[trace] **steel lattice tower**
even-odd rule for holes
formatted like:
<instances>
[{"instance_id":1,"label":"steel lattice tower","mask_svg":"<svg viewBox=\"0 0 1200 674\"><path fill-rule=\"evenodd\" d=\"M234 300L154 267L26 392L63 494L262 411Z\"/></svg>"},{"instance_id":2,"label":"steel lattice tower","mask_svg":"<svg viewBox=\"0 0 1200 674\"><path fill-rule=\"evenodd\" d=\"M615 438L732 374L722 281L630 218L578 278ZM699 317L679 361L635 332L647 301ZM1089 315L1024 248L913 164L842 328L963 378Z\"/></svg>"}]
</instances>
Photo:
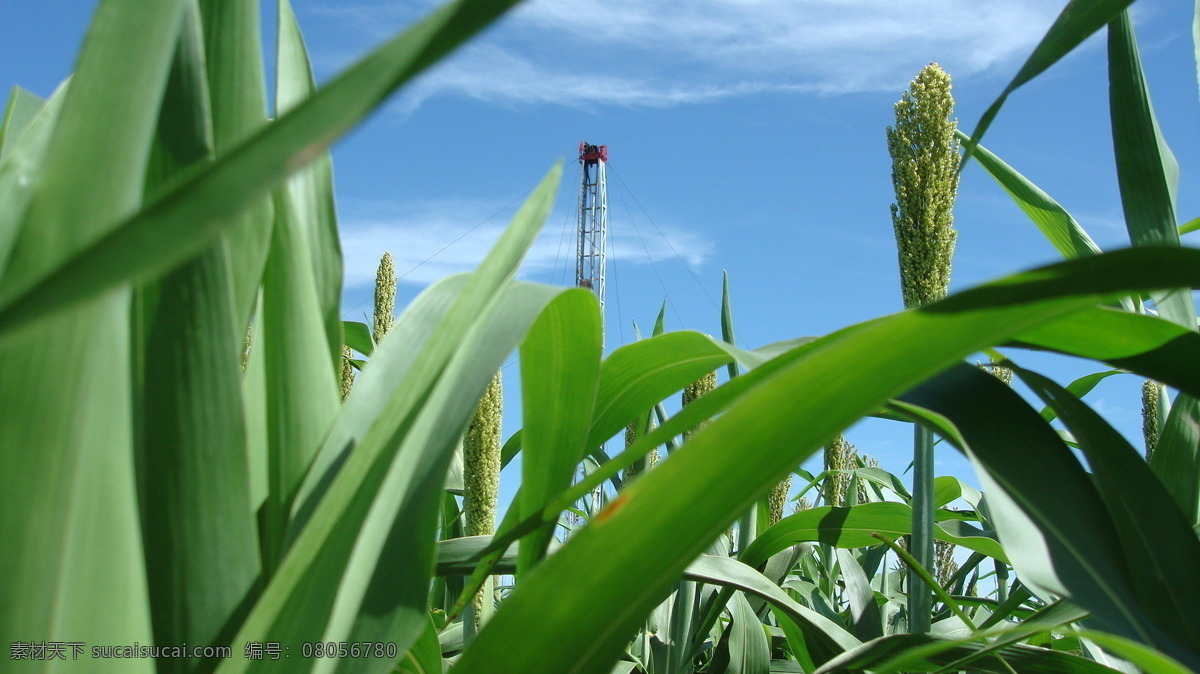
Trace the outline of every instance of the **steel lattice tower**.
<instances>
[{"instance_id":1,"label":"steel lattice tower","mask_svg":"<svg viewBox=\"0 0 1200 674\"><path fill-rule=\"evenodd\" d=\"M576 285L591 290L598 300L601 320L601 340L603 345L606 266L607 208L606 168L607 158L607 145L593 145L581 140L579 152L582 174L577 217L577 246ZM602 484L591 493L591 511L598 514L605 501ZM572 520L577 527L581 524L580 518L576 515Z\"/></svg>"},{"instance_id":2,"label":"steel lattice tower","mask_svg":"<svg viewBox=\"0 0 1200 674\"><path fill-rule=\"evenodd\" d=\"M607 229L607 198L606 179L607 145L592 145L583 140L579 146L579 160L582 166L582 175L577 218L577 249L576 286L591 289L598 299L602 320L604 315L606 262L605 257Z\"/></svg>"}]
</instances>

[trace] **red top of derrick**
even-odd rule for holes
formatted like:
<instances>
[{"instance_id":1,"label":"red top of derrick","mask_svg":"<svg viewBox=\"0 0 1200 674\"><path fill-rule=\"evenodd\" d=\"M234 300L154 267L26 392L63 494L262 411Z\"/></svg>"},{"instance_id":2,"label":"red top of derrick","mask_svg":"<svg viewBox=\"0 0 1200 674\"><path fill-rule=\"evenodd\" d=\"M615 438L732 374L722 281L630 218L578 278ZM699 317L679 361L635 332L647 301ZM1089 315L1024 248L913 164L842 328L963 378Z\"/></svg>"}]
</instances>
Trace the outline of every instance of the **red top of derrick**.
<instances>
[{"instance_id":1,"label":"red top of derrick","mask_svg":"<svg viewBox=\"0 0 1200 674\"><path fill-rule=\"evenodd\" d=\"M579 160L589 165L594 164L598 161L603 162L607 162L608 158L607 153L607 145L602 145L598 146L589 144L585 141L581 141L579 147Z\"/></svg>"}]
</instances>

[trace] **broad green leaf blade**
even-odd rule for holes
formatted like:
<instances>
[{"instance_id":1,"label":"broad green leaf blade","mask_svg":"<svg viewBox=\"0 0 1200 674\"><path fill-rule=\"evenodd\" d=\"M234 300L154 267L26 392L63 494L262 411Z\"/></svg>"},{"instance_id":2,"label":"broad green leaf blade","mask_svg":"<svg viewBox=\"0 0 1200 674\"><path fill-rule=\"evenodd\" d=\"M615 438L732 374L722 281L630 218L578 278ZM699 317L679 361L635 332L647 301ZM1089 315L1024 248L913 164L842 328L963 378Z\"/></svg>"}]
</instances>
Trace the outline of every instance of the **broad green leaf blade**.
<instances>
[{"instance_id":1,"label":"broad green leaf blade","mask_svg":"<svg viewBox=\"0 0 1200 674\"><path fill-rule=\"evenodd\" d=\"M234 315L227 254L222 246L214 246L160 280L135 292L134 343L137 355L134 379L139 494L149 587L155 639L160 644L204 643L226 645L260 577L257 532L247 475L247 456L240 367L241 340L229 330ZM212 152L201 30L195 5L189 3L162 106L152 165L147 179L148 189L192 163L206 159ZM201 665L198 658L168 658L157 662L158 672L187 672Z\"/></svg>"},{"instance_id":2,"label":"broad green leaf blade","mask_svg":"<svg viewBox=\"0 0 1200 674\"><path fill-rule=\"evenodd\" d=\"M1197 429L1200 418L1200 363L1194 356L1200 349L1200 334L1164 319L1093 308L1025 333L1013 345L1047 349L1107 362L1179 388L1183 393L1170 408L1156 452L1151 458L1152 467L1186 513L1200 520L1200 433Z\"/></svg>"},{"instance_id":3,"label":"broad green leaf blade","mask_svg":"<svg viewBox=\"0 0 1200 674\"><path fill-rule=\"evenodd\" d=\"M838 548L857 548L879 545L880 541L871 534L878 533L893 539L911 534L911 507L906 504L891 502L874 502L846 508L826 506L808 509L784 518L758 536L739 557L740 561L755 567L762 564L771 556L793 545L804 542L818 542ZM1008 560L998 542L980 530L960 527L961 523L949 521L945 514L939 511L938 517L940 521L934 532L936 539L957 544L1003 561Z\"/></svg>"},{"instance_id":4,"label":"broad green leaf blade","mask_svg":"<svg viewBox=\"0 0 1200 674\"><path fill-rule=\"evenodd\" d=\"M268 493L261 524L264 572L270 577L284 553L285 536L293 503L313 459L325 438L341 406L337 380L329 362L328 340L312 268L310 243L299 212L303 205L293 198L295 193L285 188L277 192L274 209L275 217L270 252L262 282L262 301L258 319L262 326L260 345L265 361L268 441Z\"/></svg>"},{"instance_id":5,"label":"broad green leaf blade","mask_svg":"<svg viewBox=\"0 0 1200 674\"><path fill-rule=\"evenodd\" d=\"M1200 395L1200 363L1193 357L1200 349L1200 335L1164 319L1098 307L1093 307L1024 332L1008 343L1012 346L1048 350L1107 363L1115 367L1132 371L1167 383L1193 395ZM1083 395L1103 372L1083 378L1069 387L1075 395Z\"/></svg>"},{"instance_id":6,"label":"broad green leaf blade","mask_svg":"<svg viewBox=\"0 0 1200 674\"><path fill-rule=\"evenodd\" d=\"M35 94L19 86L14 86L11 92L3 114L0 118L0 160L4 159L11 151L12 147L25 129L43 106L45 101Z\"/></svg>"},{"instance_id":7,"label":"broad green leaf blade","mask_svg":"<svg viewBox=\"0 0 1200 674\"><path fill-rule=\"evenodd\" d=\"M1200 522L1200 400L1194 395L1179 395L1171 406L1157 446L1149 463L1159 478L1172 494L1183 511L1194 522Z\"/></svg>"},{"instance_id":8,"label":"broad green leaf blade","mask_svg":"<svg viewBox=\"0 0 1200 674\"><path fill-rule=\"evenodd\" d=\"M332 160L326 153L289 178L286 189L297 208L296 213L308 243L312 260L312 274L329 344L331 363L336 371L340 371L342 339L342 322L340 316L340 306L342 291L342 258L334 202ZM315 92L316 88L306 48L289 0L278 0L278 32L276 98L277 116L293 108Z\"/></svg>"},{"instance_id":9,"label":"broad green leaf blade","mask_svg":"<svg viewBox=\"0 0 1200 674\"><path fill-rule=\"evenodd\" d=\"M965 500L974 507L978 508L982 493L953 476L942 476L935 479L935 506L940 508L960 498Z\"/></svg>"},{"instance_id":10,"label":"broad green leaf blade","mask_svg":"<svg viewBox=\"0 0 1200 674\"><path fill-rule=\"evenodd\" d=\"M1106 371L1094 373L1078 378L1070 383L1066 388L1071 394L1077 397L1082 398L1090 392L1103 380L1115 375L1124 374L1121 370L1109 370ZM1052 406L1048 405L1042 409L1040 413L1043 419L1049 422L1056 418L1057 414Z\"/></svg>"},{"instance_id":11,"label":"broad green leaf blade","mask_svg":"<svg viewBox=\"0 0 1200 674\"><path fill-rule=\"evenodd\" d=\"M1179 173L1178 165L1158 126L1142 69L1130 14L1126 10L1111 22L1108 35L1110 112L1118 179L1125 219L1131 242L1134 246L1157 245L1180 246L1175 210ZM1183 290L1151 294L1160 316L1195 331L1197 317L1191 293Z\"/></svg>"},{"instance_id":12,"label":"broad green leaf blade","mask_svg":"<svg viewBox=\"0 0 1200 674\"><path fill-rule=\"evenodd\" d=\"M420 636L409 650L402 657L396 667L395 671L405 674L434 674L442 671L442 654L438 639L438 633L432 618L427 618L427 624ZM367 648L374 648L373 643Z\"/></svg>"},{"instance_id":13,"label":"broad green leaf blade","mask_svg":"<svg viewBox=\"0 0 1200 674\"><path fill-rule=\"evenodd\" d=\"M673 332L636 342L617 349L604 361L601 370L595 413L588 446L603 443L651 407L720 366L733 361L728 348L703 335L693 332Z\"/></svg>"},{"instance_id":14,"label":"broad green leaf blade","mask_svg":"<svg viewBox=\"0 0 1200 674\"><path fill-rule=\"evenodd\" d=\"M1073 50L1089 37L1114 19L1135 0L1071 0L1047 32L1018 72L993 103L987 109L977 124L970 141L964 144L964 163L972 156L979 142L1007 99L1014 91L1033 79Z\"/></svg>"},{"instance_id":15,"label":"broad green leaf blade","mask_svg":"<svg viewBox=\"0 0 1200 674\"><path fill-rule=\"evenodd\" d=\"M863 641L884 636L880 610L876 602L875 593L866 574L852 553L844 549L837 549L838 570L846 588L846 597L850 606L850 611L854 624L855 636Z\"/></svg>"},{"instance_id":16,"label":"broad green leaf blade","mask_svg":"<svg viewBox=\"0 0 1200 674\"><path fill-rule=\"evenodd\" d=\"M451 358L396 453L363 525L344 575L323 641L405 643L415 632L413 614L423 612L427 605L438 519L448 465L488 383L537 318L562 298L563 288L509 281L486 307ZM387 672L391 664L387 659L350 660L320 664L316 671L361 672Z\"/></svg>"},{"instance_id":17,"label":"broad green leaf blade","mask_svg":"<svg viewBox=\"0 0 1200 674\"><path fill-rule=\"evenodd\" d=\"M371 355L374 348L374 343L371 337L369 328L365 323L346 321L343 324L343 332L346 346L348 346L354 350L367 356Z\"/></svg>"},{"instance_id":18,"label":"broad green leaf blade","mask_svg":"<svg viewBox=\"0 0 1200 674\"><path fill-rule=\"evenodd\" d=\"M89 301L0 346L0 403L6 411L0 424L0 474L6 477L4 500L0 500L0 528L13 543L0 552L0 572L6 580L0 590L0 638L7 643L36 639L104 644L153 642L134 471L130 373L129 292L92 293ZM96 12L41 166L41 178L26 214L2 282L7 287L50 271L82 247L81 242L100 236L139 206L151 141L180 20L182 3L168 0L148 5L132 0L106 0ZM152 672L151 661L94 660L89 666L95 671Z\"/></svg>"},{"instance_id":19,"label":"broad green leaf blade","mask_svg":"<svg viewBox=\"0 0 1200 674\"><path fill-rule=\"evenodd\" d=\"M983 641L951 640L923 634L896 634L869 642L832 660L817 670L818 674L830 674L837 672L867 670L874 672L923 672L942 671L945 665L967 657L988 647ZM1053 650L1023 645L1009 645L983 657L971 658L969 671L1009 674L1014 670L1026 674L1111 674L1118 671L1078 656Z\"/></svg>"},{"instance_id":20,"label":"broad green leaf blade","mask_svg":"<svg viewBox=\"0 0 1200 674\"><path fill-rule=\"evenodd\" d=\"M548 559L515 590L459 662L460 674L544 670L562 672L607 672L638 622L667 595L673 581L696 555L788 471L831 436L900 393L978 349L1120 293L1200 274L1184 265L1164 265L1165 260L1196 260L1200 251L1155 249L1156 269L1129 270L1143 249L1082 258L995 282L918 309L855 327L805 346L803 355L748 389L719 417L661 464L624 489L589 525L575 534L561 550ZM546 621L538 617L550 605L572 620ZM526 628L533 620L546 627L532 636ZM594 569L595 558L608 558L604 568ZM620 597L612 596L611 587L623 587Z\"/></svg>"},{"instance_id":21,"label":"broad green leaf blade","mask_svg":"<svg viewBox=\"0 0 1200 674\"><path fill-rule=\"evenodd\" d=\"M248 641L304 642L358 640L393 642L405 650L423 629L443 482L450 456L485 385L546 304L562 289L509 282L545 219L562 171L559 163L541 182L480 266L448 300L443 314L429 316L434 322L423 343L388 340L378 350L343 408L341 416L363 424L333 429L318 457L326 458L298 510L294 526L297 533L280 568L236 638L235 648ZM355 409L374 406L362 396L376 387L368 381L387 372L391 358L401 360L405 375L382 384L385 401L378 414L365 415ZM387 667L386 660L321 662L317 668ZM230 660L219 671L244 671L270 667L270 662Z\"/></svg>"},{"instance_id":22,"label":"broad green leaf blade","mask_svg":"<svg viewBox=\"0 0 1200 674\"><path fill-rule=\"evenodd\" d=\"M1148 674L1191 674L1195 671L1187 667L1166 655L1142 644L1114 635L1102 633L1090 630L1079 630L1080 636L1090 639L1105 649L1132 663Z\"/></svg>"},{"instance_id":23,"label":"broad green leaf blade","mask_svg":"<svg viewBox=\"0 0 1200 674\"><path fill-rule=\"evenodd\" d=\"M41 180L41 170L45 153L65 97L67 85L61 85L29 123L20 138L12 141L4 159L0 161L0 278L4 273L19 232L26 209Z\"/></svg>"},{"instance_id":24,"label":"broad green leaf blade","mask_svg":"<svg viewBox=\"0 0 1200 674\"><path fill-rule=\"evenodd\" d=\"M946 438L958 445L964 439L972 462L985 469L980 471L992 514L1006 549L1023 581L1054 591L1090 611L1105 629L1165 648L1171 648L1170 640L1139 605L1132 574L1137 572L1121 548L1119 534L1094 483L1065 444L1028 404L1007 386L975 368L964 365L951 369L904 395L904 399L951 419L961 436ZM1014 507L1019 510L1015 517L1008 517Z\"/></svg>"},{"instance_id":25,"label":"broad green leaf blade","mask_svg":"<svg viewBox=\"0 0 1200 674\"><path fill-rule=\"evenodd\" d=\"M728 589L736 589L756 596L770 603L778 616L782 615L804 634L804 639L814 659L822 662L841 652L859 645L859 641L841 626L797 602L779 587L752 567L730 558L708 555L702 555L688 566L684 576L690 580L722 586Z\"/></svg>"},{"instance_id":26,"label":"broad green leaf blade","mask_svg":"<svg viewBox=\"0 0 1200 674\"><path fill-rule=\"evenodd\" d=\"M204 30L215 148L218 155L225 155L264 126L267 120L266 89L262 56L259 0L199 0ZM239 332L249 319L255 304L271 241L272 216L270 200L262 193L261 198L246 202L245 207L231 211L222 237L229 250L234 291L235 327Z\"/></svg>"},{"instance_id":27,"label":"broad green leaf blade","mask_svg":"<svg viewBox=\"0 0 1200 674\"><path fill-rule=\"evenodd\" d=\"M731 674L770 674L770 647L763 627L743 594L736 591L731 601L733 620L726 630L729 659L729 667L725 670Z\"/></svg>"},{"instance_id":28,"label":"broad green leaf blade","mask_svg":"<svg viewBox=\"0 0 1200 674\"><path fill-rule=\"evenodd\" d=\"M24 271L6 280L0 292L0 331L7 333L21 325L119 285L146 280L197 254L217 236L235 226L235 217L285 177L317 157L393 92L505 12L517 0L460 0L442 8L373 52L285 115L227 151L218 150L218 159L134 214L132 205L119 215L126 218L103 237L86 230L75 237L79 242L38 267L36 276ZM61 203L84 203L86 194L63 195ZM111 94L124 96L129 83L124 83ZM195 223L191 228L171 227L176 222ZM95 190L107 189L99 181Z\"/></svg>"},{"instance_id":29,"label":"broad green leaf blade","mask_svg":"<svg viewBox=\"0 0 1200 674\"><path fill-rule=\"evenodd\" d=\"M1168 492L1132 446L1100 416L1070 393L1037 373L1018 368L1014 370L1037 395L1054 408L1086 457L1091 473L1119 537L1140 604L1159 628L1192 651L1200 651L1200 637L1189 626L1200 622L1200 579L1194 572L1200 565L1200 541L1192 530L1190 518L1185 518ZM1162 554L1162 545L1169 540L1172 554Z\"/></svg>"},{"instance_id":30,"label":"broad green leaf blade","mask_svg":"<svg viewBox=\"0 0 1200 674\"><path fill-rule=\"evenodd\" d=\"M1102 252L1099 247L1073 217L1056 201L1041 189L983 146L977 144L972 156L986 172L994 178L1064 258L1069 259ZM965 144L971 140L964 132L956 131L957 138Z\"/></svg>"},{"instance_id":31,"label":"broad green leaf blade","mask_svg":"<svg viewBox=\"0 0 1200 674\"><path fill-rule=\"evenodd\" d=\"M599 307L592 293L582 288L568 291L539 317L522 343L520 353L523 426L520 503L522 518L531 515L551 497L569 487L576 466L593 447L588 444L588 431L596 403L602 347L602 329ZM521 540L517 572L519 577L533 569L543 556L557 525L552 522Z\"/></svg>"},{"instance_id":32,"label":"broad green leaf blade","mask_svg":"<svg viewBox=\"0 0 1200 674\"><path fill-rule=\"evenodd\" d=\"M293 541L310 518L352 449L362 443L366 432L384 413L396 381L403 380L412 368L419 354L412 350L395 352L385 361L370 360L355 384L321 449L313 461L294 503L290 536ZM401 335L394 340L412 345L426 343L453 303L461 294L469 278L466 274L449 277L432 285L413 300L397 320L391 331Z\"/></svg>"}]
</instances>

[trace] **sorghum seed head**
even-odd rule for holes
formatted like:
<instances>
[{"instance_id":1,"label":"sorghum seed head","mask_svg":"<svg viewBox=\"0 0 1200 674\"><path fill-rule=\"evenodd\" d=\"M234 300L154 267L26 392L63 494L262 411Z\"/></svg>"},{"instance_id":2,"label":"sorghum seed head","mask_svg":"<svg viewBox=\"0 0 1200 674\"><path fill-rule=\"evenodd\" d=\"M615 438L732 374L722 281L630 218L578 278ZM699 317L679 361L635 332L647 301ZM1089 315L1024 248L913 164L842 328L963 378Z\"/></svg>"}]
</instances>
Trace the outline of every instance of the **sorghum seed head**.
<instances>
[{"instance_id":1,"label":"sorghum seed head","mask_svg":"<svg viewBox=\"0 0 1200 674\"><path fill-rule=\"evenodd\" d=\"M391 253L385 252L382 257L377 272L374 299L374 336L376 343L381 342L394 324L394 319L396 287L397 283Z\"/></svg>"},{"instance_id":2,"label":"sorghum seed head","mask_svg":"<svg viewBox=\"0 0 1200 674\"><path fill-rule=\"evenodd\" d=\"M897 244L903 296L906 307L919 306L945 297L949 283L952 258L956 239L952 211L958 184L959 144L955 136L956 122L952 117L954 109L950 78L936 63L924 68L895 105L896 126L887 128L888 148L892 158L892 174L896 203L890 207Z\"/></svg>"}]
</instances>

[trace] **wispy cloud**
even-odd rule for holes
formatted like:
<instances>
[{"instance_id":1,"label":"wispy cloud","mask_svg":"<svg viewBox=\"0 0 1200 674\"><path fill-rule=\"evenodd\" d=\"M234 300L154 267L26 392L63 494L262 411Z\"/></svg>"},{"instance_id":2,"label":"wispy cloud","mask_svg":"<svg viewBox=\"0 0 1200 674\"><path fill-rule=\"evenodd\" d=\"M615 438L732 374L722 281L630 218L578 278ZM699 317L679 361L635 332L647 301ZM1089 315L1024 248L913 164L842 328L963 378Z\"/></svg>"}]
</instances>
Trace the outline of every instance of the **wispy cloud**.
<instances>
[{"instance_id":1,"label":"wispy cloud","mask_svg":"<svg viewBox=\"0 0 1200 674\"><path fill-rule=\"evenodd\" d=\"M483 41L475 42L422 79L405 101L411 108L432 95L453 93L505 104L664 106L700 102L766 91L803 91L829 94L898 89L924 64L936 60L957 77L965 77L1010 65L1031 50L1059 10L1043 0L1010 0L1001 4L955 0L715 0L533 0L523 5ZM423 3L390 4L367 2L321 10L361 35L363 30L382 35L413 19Z\"/></svg>"},{"instance_id":2,"label":"wispy cloud","mask_svg":"<svg viewBox=\"0 0 1200 674\"><path fill-rule=\"evenodd\" d=\"M359 208L358 213L344 217L341 226L346 286L352 288L372 284L379 259L385 251L391 253L401 283L424 285L454 273L474 270L502 233L510 213L497 213L498 205L479 202L448 202L401 208L381 203ZM638 264L674 258L677 252L689 265L698 266L711 254L713 244L699 235L667 225L660 225L663 234L627 232L612 235L609 257L623 263ZM526 257L521 274L523 278L541 282L557 282L564 274L569 280L574 274L574 225L569 215L559 212L549 217L549 223ZM564 237L562 223L566 223L567 230Z\"/></svg>"}]
</instances>

